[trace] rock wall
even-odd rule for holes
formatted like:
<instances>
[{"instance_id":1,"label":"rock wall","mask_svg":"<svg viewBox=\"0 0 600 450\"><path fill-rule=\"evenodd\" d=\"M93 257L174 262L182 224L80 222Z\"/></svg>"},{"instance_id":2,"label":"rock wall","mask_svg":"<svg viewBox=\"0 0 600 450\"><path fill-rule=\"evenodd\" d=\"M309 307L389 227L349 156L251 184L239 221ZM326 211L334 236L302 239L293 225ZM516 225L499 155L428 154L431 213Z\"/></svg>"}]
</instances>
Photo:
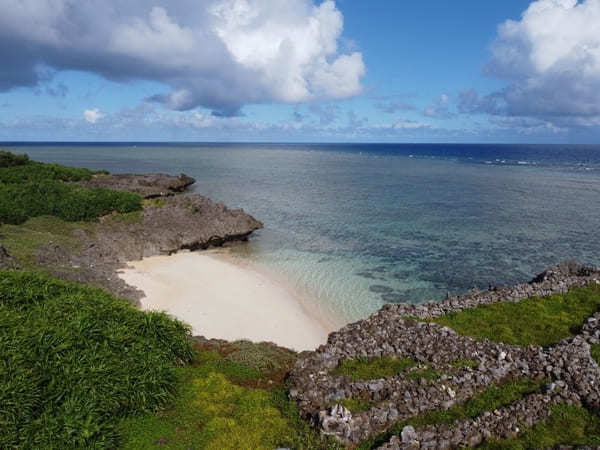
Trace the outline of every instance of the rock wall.
<instances>
[{"instance_id":1,"label":"rock wall","mask_svg":"<svg viewBox=\"0 0 600 450\"><path fill-rule=\"evenodd\" d=\"M590 318L579 336L560 342L552 348L514 346L461 336L449 328L432 323L414 321L411 317L430 318L480 305L503 301L518 301L524 298L565 292L571 287L600 282L600 272L597 268L563 264L544 272L529 283L510 288L502 288L448 299L438 304L432 302L422 305L388 305L365 320L347 326L329 336L328 343L298 361L290 376L291 385L290 396L296 399L302 413L325 433L335 436L343 443L354 445L387 429L398 421L432 410L443 409L462 403L487 387L505 380L525 378L551 381L544 392L528 396L513 404L452 427L441 425L414 430L409 427L399 436L394 437L385 448L443 448L475 445L485 439L510 437L516 434L519 423L534 424L548 416L551 405L562 401L594 408L600 408L599 369L589 352L589 344L598 343L600 336L600 314ZM344 376L335 376L330 374L341 362L359 357L376 358L385 356L412 358L443 373L439 380L411 379L410 372L423 368L418 366L397 375L376 380L353 382ZM338 403L341 399L355 398L375 403L370 410L352 413ZM466 359L476 361L479 367L453 367L452 362Z\"/></svg>"}]
</instances>

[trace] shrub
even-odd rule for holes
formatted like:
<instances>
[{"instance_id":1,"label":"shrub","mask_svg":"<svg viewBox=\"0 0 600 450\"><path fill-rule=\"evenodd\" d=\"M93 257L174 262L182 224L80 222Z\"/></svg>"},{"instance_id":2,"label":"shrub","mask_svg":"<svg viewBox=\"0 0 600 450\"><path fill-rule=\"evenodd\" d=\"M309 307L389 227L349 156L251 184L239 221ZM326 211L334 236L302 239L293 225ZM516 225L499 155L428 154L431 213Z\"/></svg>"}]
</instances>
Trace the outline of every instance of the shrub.
<instances>
[{"instance_id":1,"label":"shrub","mask_svg":"<svg viewBox=\"0 0 600 450\"><path fill-rule=\"evenodd\" d=\"M0 168L12 167L17 166L24 165L29 163L29 158L27 154L17 155L7 151L0 151Z\"/></svg>"},{"instance_id":2,"label":"shrub","mask_svg":"<svg viewBox=\"0 0 600 450\"><path fill-rule=\"evenodd\" d=\"M78 181L87 180L91 178L94 172L88 169L84 169L64 166L56 164L47 164L31 161L25 164L12 166L0 166L0 182L7 183L22 183L26 182L50 180L65 181Z\"/></svg>"},{"instance_id":3,"label":"shrub","mask_svg":"<svg viewBox=\"0 0 600 450\"><path fill-rule=\"evenodd\" d=\"M114 191L100 188L92 189L79 188L69 184L51 180L21 184L0 184L0 223L20 224L31 218L46 215L54 215L66 221L88 221L113 212L126 213L142 210L142 199L137 195L128 192Z\"/></svg>"},{"instance_id":4,"label":"shrub","mask_svg":"<svg viewBox=\"0 0 600 450\"><path fill-rule=\"evenodd\" d=\"M118 445L117 420L141 412L154 410L172 397L176 382L175 364L190 360L193 355L187 327L161 313L143 313L124 300L118 299L101 290L57 280L31 272L0 271L0 430L0 448L114 448Z\"/></svg>"}]
</instances>

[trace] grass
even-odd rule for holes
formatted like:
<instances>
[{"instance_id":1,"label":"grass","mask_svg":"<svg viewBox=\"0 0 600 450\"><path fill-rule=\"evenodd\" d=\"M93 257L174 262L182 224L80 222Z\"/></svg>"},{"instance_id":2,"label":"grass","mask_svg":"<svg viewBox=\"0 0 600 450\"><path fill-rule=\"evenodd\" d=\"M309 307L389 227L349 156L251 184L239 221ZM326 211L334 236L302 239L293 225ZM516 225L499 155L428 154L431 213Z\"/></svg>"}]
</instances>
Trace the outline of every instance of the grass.
<instances>
[{"instance_id":1,"label":"grass","mask_svg":"<svg viewBox=\"0 0 600 450\"><path fill-rule=\"evenodd\" d=\"M343 406L352 412L359 412L368 410L374 406L375 404L371 402L359 399L353 398L344 398L331 403L327 407L331 407L337 404Z\"/></svg>"},{"instance_id":2,"label":"grass","mask_svg":"<svg viewBox=\"0 0 600 450\"><path fill-rule=\"evenodd\" d=\"M509 450L533 450L543 448L550 448L560 445L600 445L600 418L596 415L583 408L564 403L552 407L550 416L548 420L524 431L516 438L512 439L491 441L483 444L480 448L488 450L504 449Z\"/></svg>"},{"instance_id":3,"label":"grass","mask_svg":"<svg viewBox=\"0 0 600 450\"><path fill-rule=\"evenodd\" d=\"M450 365L455 368L459 369L467 367L473 369L478 367L479 366L479 362L474 360L466 359L460 359L462 360L457 360L451 363Z\"/></svg>"},{"instance_id":4,"label":"grass","mask_svg":"<svg viewBox=\"0 0 600 450\"><path fill-rule=\"evenodd\" d=\"M4 225L0 226L0 241L8 251L10 255L18 261L20 265L26 268L37 269L36 262L36 255L40 247L45 244L56 244L69 251L74 251L80 247L81 243L74 233L75 229L89 229L86 224L78 223L69 223L52 216L41 216L29 220L21 225Z\"/></svg>"},{"instance_id":5,"label":"grass","mask_svg":"<svg viewBox=\"0 0 600 450\"><path fill-rule=\"evenodd\" d=\"M460 334L479 339L487 339L508 344L549 346L564 338L570 337L576 334L586 319L600 309L600 286L591 285L584 287L571 288L566 294L557 294L546 297L535 297L526 299L516 303L508 302L485 305L436 318L432 322L451 327Z\"/></svg>"},{"instance_id":6,"label":"grass","mask_svg":"<svg viewBox=\"0 0 600 450\"><path fill-rule=\"evenodd\" d=\"M432 368L428 367L427 368L411 371L407 373L406 377L407 379L416 380L424 379L430 381L434 381L440 378L442 374L441 372Z\"/></svg>"},{"instance_id":7,"label":"grass","mask_svg":"<svg viewBox=\"0 0 600 450\"><path fill-rule=\"evenodd\" d=\"M593 359L600 365L600 344L593 344L595 345L591 345L590 352Z\"/></svg>"},{"instance_id":8,"label":"grass","mask_svg":"<svg viewBox=\"0 0 600 450\"><path fill-rule=\"evenodd\" d=\"M437 410L397 422L394 426L384 433L363 442L358 448L363 450L376 448L385 443L394 435L400 434L404 427L410 425L416 428L428 425L450 424L467 419L476 417L487 411L493 411L503 406L511 404L527 395L538 391L544 382L537 380L521 379L523 380L515 380L489 387L484 391L468 400L464 404L452 407L446 410Z\"/></svg>"},{"instance_id":9,"label":"grass","mask_svg":"<svg viewBox=\"0 0 600 450\"><path fill-rule=\"evenodd\" d=\"M119 425L123 436L123 449L149 448L172 449L200 448L207 449L272 449L282 447L301 449L313 449L340 448L336 443L324 440L300 418L296 405L287 398L281 370L287 371L293 362L288 360L290 352L283 349L273 363L279 369L271 369L260 362L275 351L262 344L239 343L216 345L210 350L200 350L195 365L178 369L178 394L175 401L159 413L151 413L125 420ZM252 358L242 363L232 362L228 356L245 350L255 355L265 351L265 357ZM251 387L266 379L270 381L265 388Z\"/></svg>"},{"instance_id":10,"label":"grass","mask_svg":"<svg viewBox=\"0 0 600 450\"><path fill-rule=\"evenodd\" d=\"M365 357L343 361L339 366L330 372L331 375L343 375L348 377L352 381L362 381L383 378L389 376L393 376L405 370L418 364L415 360L407 358L399 358L395 359L390 357L377 358L369 359Z\"/></svg>"},{"instance_id":11,"label":"grass","mask_svg":"<svg viewBox=\"0 0 600 450\"><path fill-rule=\"evenodd\" d=\"M120 442L116 426L119 419L158 408L172 398L176 384L175 365L189 360L193 355L187 327L161 313L142 313L125 300L118 299L101 290L57 280L31 272L15 271L0 271L0 430L0 448L116 448Z\"/></svg>"}]
</instances>

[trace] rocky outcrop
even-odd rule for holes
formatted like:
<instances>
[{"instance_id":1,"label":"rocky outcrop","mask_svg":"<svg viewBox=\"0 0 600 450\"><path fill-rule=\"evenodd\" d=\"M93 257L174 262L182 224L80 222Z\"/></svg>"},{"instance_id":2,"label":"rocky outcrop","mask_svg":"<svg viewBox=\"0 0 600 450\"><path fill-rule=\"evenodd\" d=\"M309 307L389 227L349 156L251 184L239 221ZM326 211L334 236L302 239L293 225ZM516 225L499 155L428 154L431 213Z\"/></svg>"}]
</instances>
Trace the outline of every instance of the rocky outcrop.
<instances>
[{"instance_id":1,"label":"rocky outcrop","mask_svg":"<svg viewBox=\"0 0 600 450\"><path fill-rule=\"evenodd\" d=\"M325 433L332 435L347 444L355 444L384 431L397 422L429 411L449 408L462 403L491 385L510 379L524 378L551 381L544 391L530 395L511 405L452 426L441 425L410 429L391 440L386 448L445 448L476 445L485 439L514 437L520 423L532 425L546 418L553 404L564 402L600 408L599 386L600 370L590 355L590 344L598 343L600 336L600 314L590 318L583 328L581 335L560 342L552 348L533 346L523 347L473 339L459 335L451 329L432 323L416 321L411 317L428 318L482 304L505 300L514 301L531 296L564 292L571 287L600 282L600 272L597 268L562 265L548 270L527 284L463 296L435 304L417 305L388 305L365 320L347 326L329 336L328 343L298 361L290 376L290 396L297 400L301 413ZM332 375L331 371L344 361L361 357L378 358L385 356L411 358L421 364L397 375L374 380L354 382L344 376ZM342 400L351 398L367 401L374 405L369 410L352 413L338 403ZM434 381L411 376L411 372L419 370L426 366L437 370L443 375ZM476 367L458 367L452 362L467 359L476 363Z\"/></svg>"},{"instance_id":2,"label":"rocky outcrop","mask_svg":"<svg viewBox=\"0 0 600 450\"><path fill-rule=\"evenodd\" d=\"M93 188L103 188L130 192L135 193L145 198L152 198L170 196L182 192L195 182L195 179L183 174L175 176L159 173L141 175L131 174L102 174L94 175L90 180L79 182L82 187Z\"/></svg>"},{"instance_id":3,"label":"rocky outcrop","mask_svg":"<svg viewBox=\"0 0 600 450\"><path fill-rule=\"evenodd\" d=\"M221 246L229 242L246 240L251 233L263 227L262 223L240 209L230 209L199 194L177 192L192 183L193 179L184 175L177 177L159 174L146 175L99 175L85 185L126 190L151 197L162 196L158 200L146 203L143 211L137 215L133 213L125 216L113 215L102 217L97 223L74 231L74 238L78 243L68 248L52 243L43 244L38 250L36 260L38 265L51 268L53 274L74 281L94 284L105 288L117 295L138 301L144 294L128 285L118 277L117 272L129 261L138 260L149 256L171 254L181 250L197 250L215 246Z\"/></svg>"},{"instance_id":4,"label":"rocky outcrop","mask_svg":"<svg viewBox=\"0 0 600 450\"><path fill-rule=\"evenodd\" d=\"M227 242L238 240L244 240L254 231L262 228L263 224L240 209L229 209L224 205L197 194L183 194L166 198L159 204L146 206L138 220L132 222L115 220L110 216L101 219L99 225L94 231L94 240L83 254L96 255L91 258L113 259L120 262L136 260L149 256L164 254L171 254L184 249L194 250L203 249L213 246L220 246Z\"/></svg>"}]
</instances>

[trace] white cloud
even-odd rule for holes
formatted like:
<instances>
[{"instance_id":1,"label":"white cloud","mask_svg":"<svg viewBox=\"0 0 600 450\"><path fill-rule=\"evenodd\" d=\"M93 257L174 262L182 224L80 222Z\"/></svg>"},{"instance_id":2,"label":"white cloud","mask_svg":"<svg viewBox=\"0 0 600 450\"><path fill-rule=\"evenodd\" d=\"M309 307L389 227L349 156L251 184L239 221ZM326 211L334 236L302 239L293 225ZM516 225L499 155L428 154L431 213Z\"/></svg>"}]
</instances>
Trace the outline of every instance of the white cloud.
<instances>
[{"instance_id":1,"label":"white cloud","mask_svg":"<svg viewBox=\"0 0 600 450\"><path fill-rule=\"evenodd\" d=\"M193 0L157 0L151 3L144 0L117 1L111 0L0 0L0 57L8 70L0 72L0 90L22 85L35 85L40 79L39 65L59 70L64 69L86 70L115 80L144 79L160 81L171 87L171 92L153 97L171 108L182 110L203 106L225 115L235 114L243 104L273 102L300 102L351 97L361 92L361 79L365 72L361 52L340 52L338 46L343 28L343 16L332 1L328 0L316 5L310 0L210 0L200 2Z\"/></svg>"},{"instance_id":2,"label":"white cloud","mask_svg":"<svg viewBox=\"0 0 600 450\"><path fill-rule=\"evenodd\" d=\"M600 117L600 0L539 0L531 3L519 21L508 20L498 28L498 36L492 48L492 58L488 65L488 72L509 80L511 84L500 95L503 108L507 115L553 118L578 117Z\"/></svg>"},{"instance_id":3,"label":"white cloud","mask_svg":"<svg viewBox=\"0 0 600 450\"><path fill-rule=\"evenodd\" d=\"M90 123L94 124L99 120L105 117L105 114L101 113L96 107L95 109L86 109L83 114L86 121Z\"/></svg>"},{"instance_id":4,"label":"white cloud","mask_svg":"<svg viewBox=\"0 0 600 450\"><path fill-rule=\"evenodd\" d=\"M434 100L431 106L427 107L423 110L423 115L430 118L447 119L454 117L455 114L449 110L449 96L446 94L441 94L438 98Z\"/></svg>"}]
</instances>

